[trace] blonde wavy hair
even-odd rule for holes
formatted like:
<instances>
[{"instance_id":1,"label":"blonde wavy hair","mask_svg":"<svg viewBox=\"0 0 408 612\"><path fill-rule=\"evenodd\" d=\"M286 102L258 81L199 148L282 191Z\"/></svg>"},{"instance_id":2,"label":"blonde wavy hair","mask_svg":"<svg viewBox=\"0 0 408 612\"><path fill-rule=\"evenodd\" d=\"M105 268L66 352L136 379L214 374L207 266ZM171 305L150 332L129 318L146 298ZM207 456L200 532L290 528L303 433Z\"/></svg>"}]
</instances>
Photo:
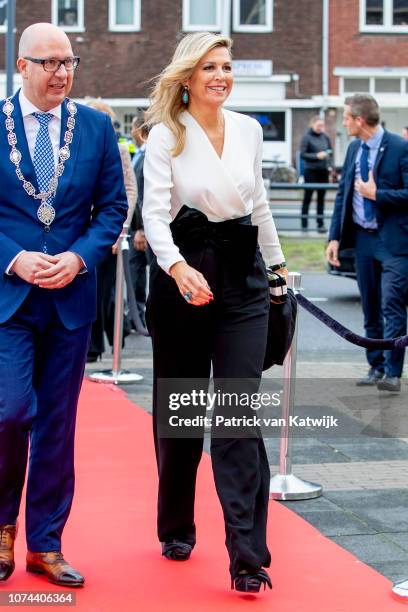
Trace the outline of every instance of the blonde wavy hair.
<instances>
[{"instance_id":1,"label":"blonde wavy hair","mask_svg":"<svg viewBox=\"0 0 408 612\"><path fill-rule=\"evenodd\" d=\"M86 105L97 110L106 114L111 118L112 124L116 121L117 118L115 113L112 108L101 100L99 99L92 99L86 101Z\"/></svg>"},{"instance_id":2,"label":"blonde wavy hair","mask_svg":"<svg viewBox=\"0 0 408 612\"><path fill-rule=\"evenodd\" d=\"M163 122L169 128L176 138L176 144L171 153L174 157L180 154L183 150L185 142L185 126L180 122L179 115L188 107L182 102L183 83L190 78L194 70L200 61L208 52L217 47L226 47L231 54L232 40L222 35L206 32L198 32L187 35L181 40L176 49L171 62L156 79L151 97L151 105L145 114L145 120L148 127Z\"/></svg>"}]
</instances>

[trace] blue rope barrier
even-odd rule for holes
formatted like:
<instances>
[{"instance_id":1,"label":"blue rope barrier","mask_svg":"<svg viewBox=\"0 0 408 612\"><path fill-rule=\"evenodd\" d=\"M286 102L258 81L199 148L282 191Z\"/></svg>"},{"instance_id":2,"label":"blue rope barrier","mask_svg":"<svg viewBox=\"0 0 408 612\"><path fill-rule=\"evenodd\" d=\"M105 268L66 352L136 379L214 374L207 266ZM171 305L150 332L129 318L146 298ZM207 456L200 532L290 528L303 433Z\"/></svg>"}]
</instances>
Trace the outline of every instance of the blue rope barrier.
<instances>
[{"instance_id":1,"label":"blue rope barrier","mask_svg":"<svg viewBox=\"0 0 408 612\"><path fill-rule=\"evenodd\" d=\"M298 294L296 296L299 304L338 335L351 343L364 348L385 350L398 349L402 349L408 346L408 335L390 339L376 339L363 337L353 332L344 326L307 299L304 295Z\"/></svg>"}]
</instances>

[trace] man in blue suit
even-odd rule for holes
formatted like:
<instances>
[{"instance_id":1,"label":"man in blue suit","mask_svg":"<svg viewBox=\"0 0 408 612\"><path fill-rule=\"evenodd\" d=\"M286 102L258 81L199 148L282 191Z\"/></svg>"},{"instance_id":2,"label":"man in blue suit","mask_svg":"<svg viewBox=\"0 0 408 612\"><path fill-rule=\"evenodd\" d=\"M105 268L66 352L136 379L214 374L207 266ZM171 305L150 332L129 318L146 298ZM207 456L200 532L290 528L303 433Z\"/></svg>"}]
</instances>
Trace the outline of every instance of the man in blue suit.
<instances>
[{"instance_id":1,"label":"man in blue suit","mask_svg":"<svg viewBox=\"0 0 408 612\"><path fill-rule=\"evenodd\" d=\"M357 138L348 147L334 209L326 255L332 265L339 266L339 249L355 246L355 258L357 277L362 303L366 336L370 338L390 338L405 335L407 330L407 314L405 300L408 289L408 143L400 137L385 130L380 124L379 107L374 97L357 94L345 99L343 122L349 135ZM376 385L379 389L399 393L404 359L404 349L396 349L389 351L370 349L366 352L370 368L367 376L359 381L358 385Z\"/></svg>"},{"instance_id":2,"label":"man in blue suit","mask_svg":"<svg viewBox=\"0 0 408 612\"><path fill-rule=\"evenodd\" d=\"M50 24L33 24L21 36L17 66L23 78L23 87L13 98L0 102L0 481L0 580L6 580L14 570L14 541L29 447L30 451L26 502L27 570L45 575L55 584L81 587L85 579L65 561L61 552L61 535L70 511L74 489L74 436L77 403L83 376L91 323L95 315L95 266L119 236L127 210L119 151L109 116L66 99L72 87L74 70L79 62L64 31Z\"/></svg>"}]
</instances>

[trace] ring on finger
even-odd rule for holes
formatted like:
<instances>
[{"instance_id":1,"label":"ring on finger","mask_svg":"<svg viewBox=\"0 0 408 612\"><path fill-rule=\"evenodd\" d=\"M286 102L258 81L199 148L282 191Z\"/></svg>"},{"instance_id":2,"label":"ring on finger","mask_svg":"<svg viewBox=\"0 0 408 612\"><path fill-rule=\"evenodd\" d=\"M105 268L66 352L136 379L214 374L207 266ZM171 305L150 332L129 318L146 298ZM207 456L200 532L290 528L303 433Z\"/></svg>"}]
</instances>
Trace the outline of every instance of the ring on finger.
<instances>
[{"instance_id":1,"label":"ring on finger","mask_svg":"<svg viewBox=\"0 0 408 612\"><path fill-rule=\"evenodd\" d=\"M192 297L192 293L191 291L187 291L183 296L186 301L189 302L192 300L193 296Z\"/></svg>"}]
</instances>

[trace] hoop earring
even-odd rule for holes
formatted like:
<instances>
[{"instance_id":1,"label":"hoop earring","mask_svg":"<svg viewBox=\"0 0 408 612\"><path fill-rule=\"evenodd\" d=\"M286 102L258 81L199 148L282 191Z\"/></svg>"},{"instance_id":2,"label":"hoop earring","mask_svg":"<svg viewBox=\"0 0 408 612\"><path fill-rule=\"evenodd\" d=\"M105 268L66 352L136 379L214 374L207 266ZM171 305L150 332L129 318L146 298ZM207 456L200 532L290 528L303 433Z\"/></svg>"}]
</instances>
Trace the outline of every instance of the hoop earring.
<instances>
[{"instance_id":1,"label":"hoop earring","mask_svg":"<svg viewBox=\"0 0 408 612\"><path fill-rule=\"evenodd\" d=\"M183 89L181 99L182 97L182 101L186 106L189 102L189 91L187 87L184 87Z\"/></svg>"}]
</instances>

